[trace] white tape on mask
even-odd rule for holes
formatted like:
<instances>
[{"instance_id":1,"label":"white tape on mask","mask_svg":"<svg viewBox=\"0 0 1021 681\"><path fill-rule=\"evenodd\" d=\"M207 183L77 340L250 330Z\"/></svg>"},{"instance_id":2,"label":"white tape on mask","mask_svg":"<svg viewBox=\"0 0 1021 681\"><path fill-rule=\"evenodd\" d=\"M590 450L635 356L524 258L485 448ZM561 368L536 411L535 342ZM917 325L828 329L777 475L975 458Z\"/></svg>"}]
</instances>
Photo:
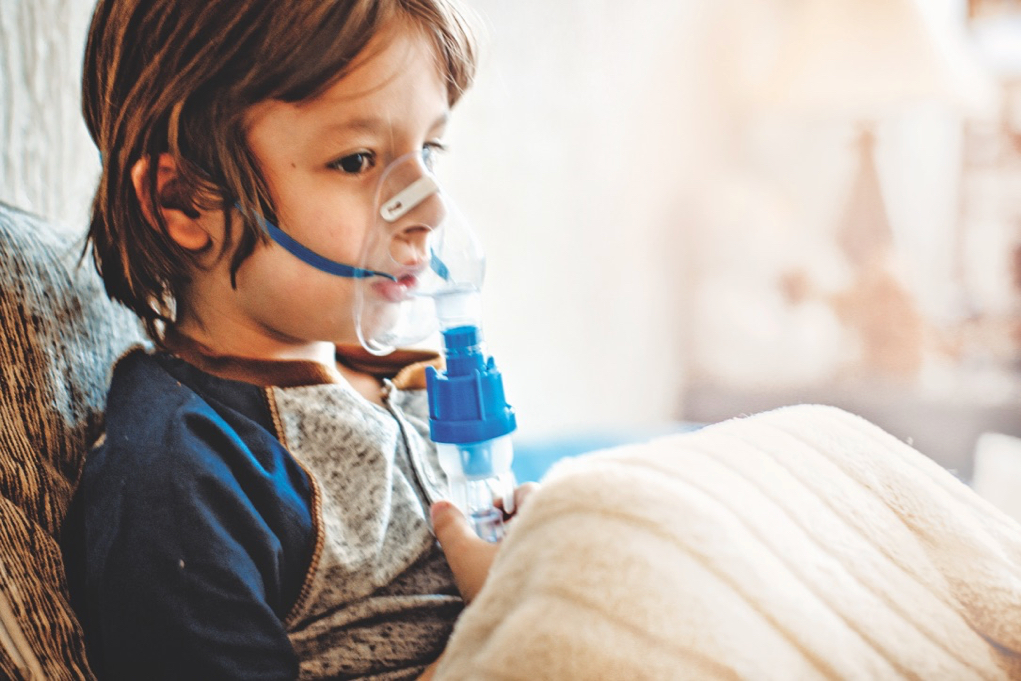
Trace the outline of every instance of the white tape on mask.
<instances>
[{"instance_id":1,"label":"white tape on mask","mask_svg":"<svg viewBox=\"0 0 1021 681\"><path fill-rule=\"evenodd\" d=\"M381 217L388 222L393 222L405 215L427 198L439 190L439 186L431 176L426 175L414 182L383 204L380 210Z\"/></svg>"}]
</instances>

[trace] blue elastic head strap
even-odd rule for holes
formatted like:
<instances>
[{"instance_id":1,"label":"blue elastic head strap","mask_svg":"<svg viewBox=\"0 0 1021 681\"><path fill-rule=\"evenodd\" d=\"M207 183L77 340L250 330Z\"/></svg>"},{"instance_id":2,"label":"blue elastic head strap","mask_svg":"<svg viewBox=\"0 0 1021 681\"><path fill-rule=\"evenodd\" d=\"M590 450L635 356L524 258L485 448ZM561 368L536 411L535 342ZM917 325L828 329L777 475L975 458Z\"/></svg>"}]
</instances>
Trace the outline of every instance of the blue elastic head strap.
<instances>
[{"instance_id":1,"label":"blue elastic head strap","mask_svg":"<svg viewBox=\"0 0 1021 681\"><path fill-rule=\"evenodd\" d=\"M314 252L301 244L264 218L262 218L262 223L270 237L278 244L293 255L304 262L321 271L334 275L348 278L361 279L378 276L397 281L397 277L387 273L356 267L334 261Z\"/></svg>"},{"instance_id":2,"label":"blue elastic head strap","mask_svg":"<svg viewBox=\"0 0 1021 681\"><path fill-rule=\"evenodd\" d=\"M280 246L305 263L321 271L337 276L356 279L364 279L378 276L394 281L398 281L396 276L383 272L356 267L332 260L315 252L296 241L263 216L256 215L270 237ZM448 268L437 256L435 252L430 252L430 266L443 280L449 280L450 276ZM244 212L240 205L236 203L238 209Z\"/></svg>"}]
</instances>

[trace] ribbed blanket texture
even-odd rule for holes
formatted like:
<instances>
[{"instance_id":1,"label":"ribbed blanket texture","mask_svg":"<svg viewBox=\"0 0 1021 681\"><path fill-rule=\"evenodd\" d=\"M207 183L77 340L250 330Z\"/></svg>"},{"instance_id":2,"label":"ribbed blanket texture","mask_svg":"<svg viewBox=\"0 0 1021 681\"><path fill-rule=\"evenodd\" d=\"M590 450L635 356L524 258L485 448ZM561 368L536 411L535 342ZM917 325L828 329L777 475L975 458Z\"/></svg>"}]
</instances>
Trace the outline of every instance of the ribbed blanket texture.
<instances>
[{"instance_id":1,"label":"ribbed blanket texture","mask_svg":"<svg viewBox=\"0 0 1021 681\"><path fill-rule=\"evenodd\" d=\"M460 618L436 678L509 680L778 679L1021 679L1021 527L925 456L865 420L831 407L802 405L726 422L700 430L558 463L514 522L482 592Z\"/></svg>"}]
</instances>

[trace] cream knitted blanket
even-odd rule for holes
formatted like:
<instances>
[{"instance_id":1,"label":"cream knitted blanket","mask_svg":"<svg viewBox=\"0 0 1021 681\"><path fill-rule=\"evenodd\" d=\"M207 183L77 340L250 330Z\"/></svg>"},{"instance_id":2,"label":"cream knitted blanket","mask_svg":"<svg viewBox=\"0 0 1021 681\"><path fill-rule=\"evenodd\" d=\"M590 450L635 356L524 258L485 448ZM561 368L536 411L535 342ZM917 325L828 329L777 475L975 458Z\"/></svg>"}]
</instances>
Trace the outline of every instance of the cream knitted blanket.
<instances>
[{"instance_id":1,"label":"cream knitted blanket","mask_svg":"<svg viewBox=\"0 0 1021 681\"><path fill-rule=\"evenodd\" d=\"M460 618L436 679L578 680L705 679L1021 679L1021 528L923 455L862 419L830 407L799 406L726 422L691 433L566 461L555 467L518 517L498 556L484 590Z\"/></svg>"}]
</instances>

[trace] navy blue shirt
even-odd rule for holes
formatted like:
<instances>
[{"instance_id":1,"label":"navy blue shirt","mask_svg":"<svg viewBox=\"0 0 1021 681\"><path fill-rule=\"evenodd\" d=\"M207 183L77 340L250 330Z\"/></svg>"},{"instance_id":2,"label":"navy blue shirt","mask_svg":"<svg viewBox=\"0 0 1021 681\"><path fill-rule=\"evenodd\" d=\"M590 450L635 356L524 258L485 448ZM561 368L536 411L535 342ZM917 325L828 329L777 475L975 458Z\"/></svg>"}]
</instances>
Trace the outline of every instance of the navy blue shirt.
<instances>
[{"instance_id":1,"label":"navy blue shirt","mask_svg":"<svg viewBox=\"0 0 1021 681\"><path fill-rule=\"evenodd\" d=\"M314 546L310 480L275 436L265 391L258 386L214 377L169 354L137 352L125 356L115 368L106 413L106 440L88 456L65 529L65 556L72 601L84 628L90 664L103 679L294 679L299 665L282 623L300 593Z\"/></svg>"}]
</instances>

